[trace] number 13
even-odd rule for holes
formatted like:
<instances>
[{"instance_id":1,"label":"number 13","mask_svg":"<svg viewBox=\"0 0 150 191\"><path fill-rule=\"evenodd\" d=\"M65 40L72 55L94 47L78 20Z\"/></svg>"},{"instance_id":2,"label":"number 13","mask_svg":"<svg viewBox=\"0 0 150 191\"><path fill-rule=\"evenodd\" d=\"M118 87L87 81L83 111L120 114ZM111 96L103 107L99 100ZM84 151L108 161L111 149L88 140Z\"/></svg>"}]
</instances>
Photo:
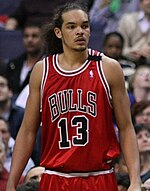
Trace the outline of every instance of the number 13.
<instances>
[{"instance_id":1,"label":"number 13","mask_svg":"<svg viewBox=\"0 0 150 191\"><path fill-rule=\"evenodd\" d=\"M71 121L71 126L77 128L76 131L76 136L73 136L72 139L72 144L75 146L84 146L88 143L89 139L89 122L88 118L85 117L87 116L74 116ZM68 133L67 118L61 118L58 123L59 133L60 131L60 136L59 147L60 149L71 148L71 142L68 138Z\"/></svg>"}]
</instances>

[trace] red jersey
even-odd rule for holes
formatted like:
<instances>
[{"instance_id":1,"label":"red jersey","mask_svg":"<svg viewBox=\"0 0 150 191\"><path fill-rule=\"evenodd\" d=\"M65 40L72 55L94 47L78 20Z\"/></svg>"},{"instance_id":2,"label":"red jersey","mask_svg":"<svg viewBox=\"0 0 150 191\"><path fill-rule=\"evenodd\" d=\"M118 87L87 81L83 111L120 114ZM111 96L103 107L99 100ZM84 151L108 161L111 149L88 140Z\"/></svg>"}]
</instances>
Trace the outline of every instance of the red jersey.
<instances>
[{"instance_id":1,"label":"red jersey","mask_svg":"<svg viewBox=\"0 0 150 191\"><path fill-rule=\"evenodd\" d=\"M58 55L50 56L44 59L44 69L41 90L42 124L42 148L41 165L52 170L64 172L84 172L95 171L108 168L111 166L107 163L119 155L120 149L114 128L113 119L110 90L103 71L100 53L93 50L89 50L89 55L96 55L91 59L87 59L81 67L73 71L66 71L60 68L58 62Z\"/></svg>"}]
</instances>

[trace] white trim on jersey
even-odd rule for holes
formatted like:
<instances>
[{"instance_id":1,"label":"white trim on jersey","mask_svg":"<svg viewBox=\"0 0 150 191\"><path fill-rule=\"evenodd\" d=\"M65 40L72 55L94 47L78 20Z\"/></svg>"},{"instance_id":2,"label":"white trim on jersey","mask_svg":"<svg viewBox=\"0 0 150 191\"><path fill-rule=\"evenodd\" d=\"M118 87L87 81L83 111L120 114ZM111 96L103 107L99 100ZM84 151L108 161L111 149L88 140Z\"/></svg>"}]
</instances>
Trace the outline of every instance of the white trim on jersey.
<instances>
[{"instance_id":1,"label":"white trim on jersey","mask_svg":"<svg viewBox=\"0 0 150 191\"><path fill-rule=\"evenodd\" d=\"M112 98L110 91L110 88L105 76L102 64L102 60L98 61L97 60L97 65L96 65L99 76L102 83L104 87L108 100L109 103L111 107L112 107L112 106L111 102ZM89 55L90 53L93 57L93 55L100 56L102 57L104 54L99 52L92 49L89 49ZM101 69L101 73L100 71Z\"/></svg>"},{"instance_id":2,"label":"white trim on jersey","mask_svg":"<svg viewBox=\"0 0 150 191\"><path fill-rule=\"evenodd\" d=\"M102 60L101 59L100 64L101 70L106 84L109 95L109 98L112 99L111 93L110 92L110 88L106 78L104 72L102 64ZM101 57L103 54L104 53L101 53Z\"/></svg>"},{"instance_id":3,"label":"white trim on jersey","mask_svg":"<svg viewBox=\"0 0 150 191\"><path fill-rule=\"evenodd\" d=\"M56 56L55 62L54 60L53 65L55 69L60 75L67 76L73 76L77 75L81 73L85 70L86 70L87 66L88 67L90 63L87 59L82 65L82 66L74 70L70 70L72 71L62 69L59 65L58 57L58 53Z\"/></svg>"},{"instance_id":4,"label":"white trim on jersey","mask_svg":"<svg viewBox=\"0 0 150 191\"><path fill-rule=\"evenodd\" d=\"M64 173L56 171L48 170L47 169L43 172L46 174L53 175L57 175L63 177L69 178L78 177L84 177L95 176L109 174L114 172L114 169L112 168L108 170L97 171L93 172L78 173Z\"/></svg>"},{"instance_id":5,"label":"white trim on jersey","mask_svg":"<svg viewBox=\"0 0 150 191\"><path fill-rule=\"evenodd\" d=\"M88 51L89 55L93 56L97 54L94 53L97 52L93 49L89 48Z\"/></svg>"},{"instance_id":6,"label":"white trim on jersey","mask_svg":"<svg viewBox=\"0 0 150 191\"><path fill-rule=\"evenodd\" d=\"M42 112L42 104L43 92L45 84L47 79L48 73L49 68L48 57L47 57L43 59L43 71L41 85L41 99L40 108L40 112Z\"/></svg>"},{"instance_id":7,"label":"white trim on jersey","mask_svg":"<svg viewBox=\"0 0 150 191\"><path fill-rule=\"evenodd\" d=\"M110 92L110 88L106 79L103 68L102 64L102 60L98 61L97 62L97 70L101 81L104 87L108 100L110 106L112 109L112 104L111 103L112 97ZM99 55L101 56L104 54L102 53ZM101 69L101 73L100 71Z\"/></svg>"}]
</instances>

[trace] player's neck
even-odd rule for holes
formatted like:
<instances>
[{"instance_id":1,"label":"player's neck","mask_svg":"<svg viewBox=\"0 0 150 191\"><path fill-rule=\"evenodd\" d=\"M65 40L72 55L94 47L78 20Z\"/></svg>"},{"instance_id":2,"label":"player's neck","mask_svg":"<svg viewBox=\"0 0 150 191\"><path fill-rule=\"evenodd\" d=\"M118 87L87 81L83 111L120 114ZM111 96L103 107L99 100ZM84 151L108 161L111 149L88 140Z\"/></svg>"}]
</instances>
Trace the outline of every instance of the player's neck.
<instances>
[{"instance_id":1,"label":"player's neck","mask_svg":"<svg viewBox=\"0 0 150 191\"><path fill-rule=\"evenodd\" d=\"M73 70L77 69L82 66L82 65L86 60L88 57L88 50L86 50L82 52L70 52L68 53L66 52L59 55L59 64L62 69L67 70Z\"/></svg>"}]
</instances>

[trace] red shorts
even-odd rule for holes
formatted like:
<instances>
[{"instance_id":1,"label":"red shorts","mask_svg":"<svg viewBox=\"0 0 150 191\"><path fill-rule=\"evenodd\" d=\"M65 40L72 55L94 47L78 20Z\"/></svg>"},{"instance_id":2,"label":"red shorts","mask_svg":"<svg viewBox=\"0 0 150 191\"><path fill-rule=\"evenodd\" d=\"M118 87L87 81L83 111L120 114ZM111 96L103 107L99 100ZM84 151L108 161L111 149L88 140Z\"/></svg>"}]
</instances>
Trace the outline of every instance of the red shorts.
<instances>
[{"instance_id":1,"label":"red shorts","mask_svg":"<svg viewBox=\"0 0 150 191\"><path fill-rule=\"evenodd\" d=\"M97 175L97 174L86 176L82 176L85 175L87 174L85 173L81 173L82 177L81 177L79 173L78 176L74 173L70 175L71 174L61 173L56 172L50 173L53 171L46 171L42 176L42 180L41 178L40 185L38 191L118 191L116 179L114 172L106 173L101 173Z\"/></svg>"}]
</instances>

